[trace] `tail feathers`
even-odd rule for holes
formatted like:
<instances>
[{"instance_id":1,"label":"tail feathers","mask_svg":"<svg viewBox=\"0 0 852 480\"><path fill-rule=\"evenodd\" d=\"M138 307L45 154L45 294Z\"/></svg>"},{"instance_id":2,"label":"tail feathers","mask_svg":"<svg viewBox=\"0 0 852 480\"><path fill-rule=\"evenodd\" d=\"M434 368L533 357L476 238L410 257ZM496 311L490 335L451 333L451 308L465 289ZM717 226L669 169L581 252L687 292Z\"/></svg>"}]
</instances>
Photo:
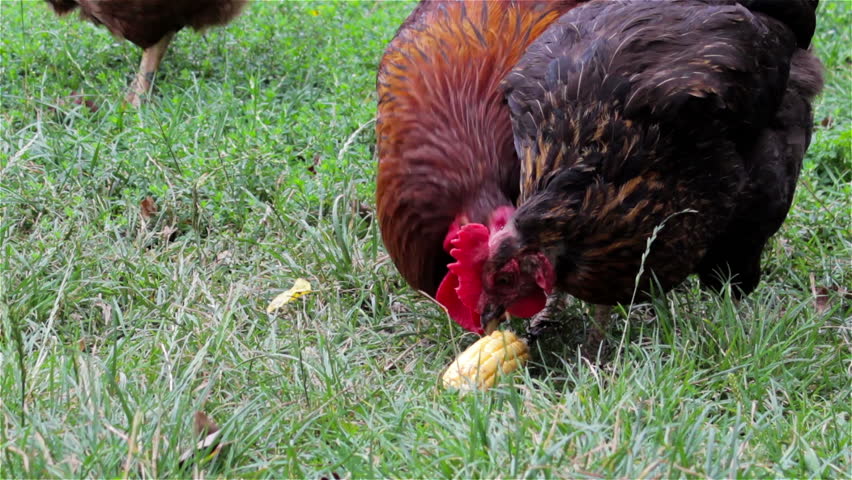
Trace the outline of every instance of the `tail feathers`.
<instances>
[{"instance_id":1,"label":"tail feathers","mask_svg":"<svg viewBox=\"0 0 852 480\"><path fill-rule=\"evenodd\" d=\"M816 9L820 0L738 0L738 3L752 11L768 15L786 24L793 32L796 37L799 48L807 49L815 32L816 22Z\"/></svg>"},{"instance_id":2,"label":"tail feathers","mask_svg":"<svg viewBox=\"0 0 852 480\"><path fill-rule=\"evenodd\" d=\"M803 50L799 50L793 55L788 86L792 88L799 93L810 102L822 89L824 84L823 71L823 67L819 59L808 51Z\"/></svg>"}]
</instances>

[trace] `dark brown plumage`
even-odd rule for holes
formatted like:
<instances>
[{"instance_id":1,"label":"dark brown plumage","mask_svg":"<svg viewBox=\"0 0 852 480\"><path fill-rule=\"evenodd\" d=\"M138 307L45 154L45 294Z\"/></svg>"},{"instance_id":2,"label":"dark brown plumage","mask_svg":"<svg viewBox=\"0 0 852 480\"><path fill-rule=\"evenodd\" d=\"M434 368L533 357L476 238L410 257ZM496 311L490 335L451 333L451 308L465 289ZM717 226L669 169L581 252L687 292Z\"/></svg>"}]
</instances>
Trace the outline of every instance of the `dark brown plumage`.
<instances>
[{"instance_id":1,"label":"dark brown plumage","mask_svg":"<svg viewBox=\"0 0 852 480\"><path fill-rule=\"evenodd\" d=\"M526 47L552 22L578 2L572 0L483 2L475 0L446 2L425 0L420 3L399 30L387 49L380 64L377 82L379 99L376 131L379 161L376 201L383 240L392 260L411 286L434 296L452 260L444 247L451 229L469 222L488 224L499 206L512 206L518 194L518 160L513 148L509 113L498 84L520 58Z\"/></svg>"},{"instance_id":2,"label":"dark brown plumage","mask_svg":"<svg viewBox=\"0 0 852 480\"><path fill-rule=\"evenodd\" d=\"M155 73L173 35L183 28L188 26L196 30L201 30L207 27L226 24L240 13L248 0L46 0L58 14L66 14L78 7L82 18L104 26L115 36L130 41L144 50L140 70L126 99L134 105L139 105L142 96L149 91Z\"/></svg>"},{"instance_id":3,"label":"dark brown plumage","mask_svg":"<svg viewBox=\"0 0 852 480\"><path fill-rule=\"evenodd\" d=\"M811 101L821 88L820 63L806 50L815 26L814 5L806 0L746 0L751 11L729 0L628 1L591 2L564 15L532 44L514 71L505 79L517 150L521 158L521 198L519 207L505 229L492 236L483 275L483 322L496 318L513 299L545 286L596 304L629 303L650 291L654 280L665 292L695 272L704 283L717 288L729 275L740 294L754 290L760 278L760 254L767 239L780 227L790 206L803 156L810 140L812 118ZM650 238L654 237L637 290L635 282ZM552 286L541 278L556 278Z\"/></svg>"}]
</instances>

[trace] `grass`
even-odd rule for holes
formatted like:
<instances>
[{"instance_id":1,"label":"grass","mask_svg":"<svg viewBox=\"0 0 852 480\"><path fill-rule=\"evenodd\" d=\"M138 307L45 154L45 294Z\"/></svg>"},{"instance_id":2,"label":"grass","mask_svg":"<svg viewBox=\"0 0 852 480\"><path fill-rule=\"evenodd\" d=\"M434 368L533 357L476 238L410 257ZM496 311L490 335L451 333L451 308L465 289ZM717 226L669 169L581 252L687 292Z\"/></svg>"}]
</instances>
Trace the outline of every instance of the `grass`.
<instances>
[{"instance_id":1,"label":"grass","mask_svg":"<svg viewBox=\"0 0 852 480\"><path fill-rule=\"evenodd\" d=\"M851 4L823 0L815 48L827 68L827 87L818 102L815 133L790 217L765 254L766 278L754 295L740 303L701 292L694 283L637 311L612 334L621 351L617 360L602 368L565 353L564 361L525 373L490 392L462 397L438 388L440 370L472 340L404 284L383 251L375 222L370 222L374 173L372 120L375 110L375 72L382 50L413 5L399 2L254 2L240 20L202 36L180 33L158 74L153 102L136 111L120 103L140 51L88 23L54 17L43 2L8 0L0 3L0 124L0 477L367 477L852 477L851 302L841 289L852 284L850 218L852 167L852 37ZM213 463L180 470L179 454L193 444L192 414L205 410L234 444ZM264 306L298 277L307 277L317 290L272 316ZM100 107L96 112L62 98L80 91ZM143 215L142 200L150 196L157 206L154 215Z\"/></svg>"}]
</instances>

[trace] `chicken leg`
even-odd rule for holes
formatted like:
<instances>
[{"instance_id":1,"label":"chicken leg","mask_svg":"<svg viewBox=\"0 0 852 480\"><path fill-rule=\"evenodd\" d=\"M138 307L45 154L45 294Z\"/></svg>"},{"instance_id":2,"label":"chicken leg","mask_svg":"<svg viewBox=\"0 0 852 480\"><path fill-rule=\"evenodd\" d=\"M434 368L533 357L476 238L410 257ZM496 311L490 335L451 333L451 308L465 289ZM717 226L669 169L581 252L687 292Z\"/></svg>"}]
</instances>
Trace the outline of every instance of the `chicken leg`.
<instances>
[{"instance_id":1,"label":"chicken leg","mask_svg":"<svg viewBox=\"0 0 852 480\"><path fill-rule=\"evenodd\" d=\"M585 357L591 359L595 357L599 351L606 337L606 333L609 326L612 307L607 305L594 305L595 310L593 320L593 324L588 333L585 341L582 347L583 353Z\"/></svg>"},{"instance_id":2,"label":"chicken leg","mask_svg":"<svg viewBox=\"0 0 852 480\"><path fill-rule=\"evenodd\" d=\"M168 47L175 33L176 32L170 32L160 39L156 44L144 49L139 69L130 87L130 89L126 97L126 101L135 107L139 107L146 95L150 92L155 74Z\"/></svg>"}]
</instances>

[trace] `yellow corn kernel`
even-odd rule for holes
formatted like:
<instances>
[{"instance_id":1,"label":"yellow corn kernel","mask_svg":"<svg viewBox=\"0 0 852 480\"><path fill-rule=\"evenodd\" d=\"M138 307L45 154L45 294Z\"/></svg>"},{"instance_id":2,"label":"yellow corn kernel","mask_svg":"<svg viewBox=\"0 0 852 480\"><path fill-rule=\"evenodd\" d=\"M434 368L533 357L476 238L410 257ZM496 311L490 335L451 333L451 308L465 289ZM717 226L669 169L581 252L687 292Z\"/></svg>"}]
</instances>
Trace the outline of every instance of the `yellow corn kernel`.
<instances>
[{"instance_id":1,"label":"yellow corn kernel","mask_svg":"<svg viewBox=\"0 0 852 480\"><path fill-rule=\"evenodd\" d=\"M442 379L445 388L456 388L464 391L476 389L485 390L493 386L497 377L498 370L505 374L510 373L523 365L529 358L529 352L526 343L512 332L498 330L487 336L484 336L463 352L444 372Z\"/></svg>"}]
</instances>

